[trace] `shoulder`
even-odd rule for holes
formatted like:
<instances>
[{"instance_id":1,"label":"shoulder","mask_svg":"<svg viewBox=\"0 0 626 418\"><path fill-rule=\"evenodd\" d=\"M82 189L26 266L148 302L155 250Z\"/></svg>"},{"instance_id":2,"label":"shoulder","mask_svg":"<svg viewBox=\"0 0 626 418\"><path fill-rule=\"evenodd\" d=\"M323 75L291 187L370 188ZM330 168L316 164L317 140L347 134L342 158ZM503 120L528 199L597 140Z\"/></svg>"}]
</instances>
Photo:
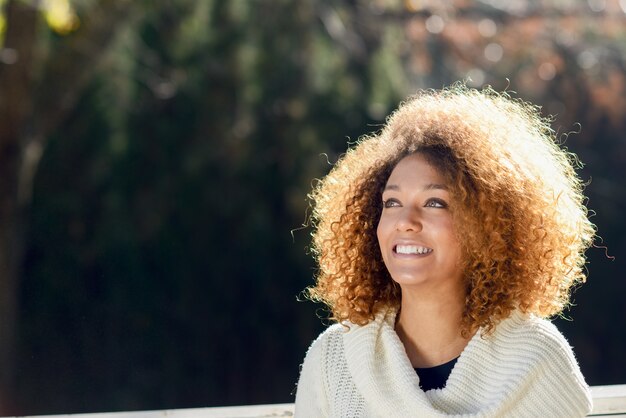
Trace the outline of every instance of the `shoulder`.
<instances>
[{"instance_id":1,"label":"shoulder","mask_svg":"<svg viewBox=\"0 0 626 418\"><path fill-rule=\"evenodd\" d=\"M315 359L320 360L333 352L337 351L340 348L342 335L350 329L343 324L333 324L325 330L312 342L307 351L305 362L309 359Z\"/></svg>"},{"instance_id":2,"label":"shoulder","mask_svg":"<svg viewBox=\"0 0 626 418\"><path fill-rule=\"evenodd\" d=\"M340 367L337 360L343 356L341 340L341 335L347 327L337 324L331 326L321 333L310 345L300 368L300 375L297 386L296 395L296 407L297 415L311 417L328 416L329 401L328 388L331 387L330 372L333 368Z\"/></svg>"},{"instance_id":3,"label":"shoulder","mask_svg":"<svg viewBox=\"0 0 626 418\"><path fill-rule=\"evenodd\" d=\"M539 357L546 360L551 359L555 360L557 359L566 360L574 365L577 369L578 367L569 343L553 323L545 319L540 318L533 315L524 314L516 311L508 318L502 321L496 328L494 337L502 344L512 347L533 357Z\"/></svg>"},{"instance_id":4,"label":"shoulder","mask_svg":"<svg viewBox=\"0 0 626 418\"><path fill-rule=\"evenodd\" d=\"M564 374L575 371L579 374L579 368L571 347L567 341L554 324L547 320L531 315L524 314L515 310L509 317L498 323L492 333L486 334L482 333L471 340L467 350L485 360L490 358L494 365L504 364L527 373L540 371L561 370Z\"/></svg>"}]
</instances>

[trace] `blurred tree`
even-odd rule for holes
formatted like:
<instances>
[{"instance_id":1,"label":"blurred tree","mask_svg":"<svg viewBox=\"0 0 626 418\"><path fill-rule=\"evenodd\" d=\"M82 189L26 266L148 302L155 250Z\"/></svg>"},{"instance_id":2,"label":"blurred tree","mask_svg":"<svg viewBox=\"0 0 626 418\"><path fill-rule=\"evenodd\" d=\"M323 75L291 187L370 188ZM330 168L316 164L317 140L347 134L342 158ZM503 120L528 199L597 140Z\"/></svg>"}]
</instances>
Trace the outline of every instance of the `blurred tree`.
<instances>
[{"instance_id":1,"label":"blurred tree","mask_svg":"<svg viewBox=\"0 0 626 418\"><path fill-rule=\"evenodd\" d=\"M21 141L23 127L32 107L32 103L27 99L30 95L37 15L33 9L19 2L8 1L5 14L9 23L2 52L3 64L0 68L0 213L0 297L0 411L12 397L9 391L12 387L15 361L15 328L17 320L17 290L23 240L22 221L22 204L19 200L20 192L19 188L22 159ZM14 21L20 22L15 26Z\"/></svg>"},{"instance_id":2,"label":"blurred tree","mask_svg":"<svg viewBox=\"0 0 626 418\"><path fill-rule=\"evenodd\" d=\"M3 42L0 56L0 270L0 411L12 397L15 369L16 332L20 269L24 247L24 235L28 219L27 214L30 204L33 179L47 139L65 118L103 57L115 33L126 22L129 13L127 1L102 0L90 8L80 28L67 0L50 0L42 2L40 10L37 2L6 0L3 4ZM42 29L41 11L44 15L51 29L66 37L61 38Z\"/></svg>"},{"instance_id":3,"label":"blurred tree","mask_svg":"<svg viewBox=\"0 0 626 418\"><path fill-rule=\"evenodd\" d=\"M64 123L53 132L35 184L35 207L24 283L22 373L18 382L25 400L33 391L41 394L28 410L41 413L122 408L158 408L212 404L287 401L296 379L298 362L318 325L312 307L294 303L294 296L309 282L311 261L304 254L305 233L288 234L303 221L310 181L330 168L318 153L328 151L332 160L343 150L345 134L356 137L403 95L402 86L393 78L402 71L393 54L385 54L386 37L355 24L351 15L367 11L353 4L344 9L322 7L313 2L177 1L141 8L141 18L119 37L109 56ZM356 39L366 35L373 44L356 55L349 44L336 51L332 24ZM387 74L380 69L366 74L372 62L382 60L397 71ZM271 375L274 385L262 384ZM64 330L52 336L50 330ZM90 385L81 384L89 376Z\"/></svg>"}]
</instances>

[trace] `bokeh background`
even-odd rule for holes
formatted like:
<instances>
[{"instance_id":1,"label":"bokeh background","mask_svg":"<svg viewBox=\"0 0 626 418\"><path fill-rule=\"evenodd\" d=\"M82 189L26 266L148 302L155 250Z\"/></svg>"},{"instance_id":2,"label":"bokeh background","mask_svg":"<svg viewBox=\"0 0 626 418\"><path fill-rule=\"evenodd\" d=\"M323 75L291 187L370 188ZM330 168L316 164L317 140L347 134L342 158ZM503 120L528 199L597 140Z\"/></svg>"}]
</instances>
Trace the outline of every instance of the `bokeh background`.
<instances>
[{"instance_id":1,"label":"bokeh background","mask_svg":"<svg viewBox=\"0 0 626 418\"><path fill-rule=\"evenodd\" d=\"M308 252L310 229L303 227L309 205L306 197L315 179L323 176L351 142L376 129L403 98L421 88L439 88L461 79L476 87L488 84L541 106L545 115L553 115L557 137L587 165L579 172L587 184L588 205L601 237L589 252L589 281L574 294L574 306L556 321L574 347L587 381L593 385L626 383L626 263L626 138L626 0L0 0L0 414L43 414L292 402L298 367L310 342L323 328L321 306L296 300L302 289L311 284L316 269Z\"/></svg>"}]
</instances>

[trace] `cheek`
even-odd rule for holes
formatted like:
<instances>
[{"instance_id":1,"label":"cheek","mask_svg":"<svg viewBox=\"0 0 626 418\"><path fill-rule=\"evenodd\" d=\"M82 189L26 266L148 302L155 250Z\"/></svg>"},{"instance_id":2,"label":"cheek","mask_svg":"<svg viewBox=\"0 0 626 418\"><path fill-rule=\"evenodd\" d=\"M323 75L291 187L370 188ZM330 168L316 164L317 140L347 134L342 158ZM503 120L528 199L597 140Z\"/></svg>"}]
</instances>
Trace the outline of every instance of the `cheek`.
<instances>
[{"instance_id":1,"label":"cheek","mask_svg":"<svg viewBox=\"0 0 626 418\"><path fill-rule=\"evenodd\" d=\"M454 251L460 248L460 243L456 234L453 223L451 219L441 219L434 223L433 224L434 227L436 225L437 236L440 237L441 241L445 243L446 247Z\"/></svg>"},{"instance_id":2,"label":"cheek","mask_svg":"<svg viewBox=\"0 0 626 418\"><path fill-rule=\"evenodd\" d=\"M379 247L382 247L381 244L383 238L382 237L382 228L381 223L379 220L376 231L377 241L379 245Z\"/></svg>"},{"instance_id":3,"label":"cheek","mask_svg":"<svg viewBox=\"0 0 626 418\"><path fill-rule=\"evenodd\" d=\"M376 231L376 235L378 244L380 249L384 257L384 253L383 248L384 248L388 229L388 222L386 222L384 218L381 217L378 223Z\"/></svg>"},{"instance_id":4,"label":"cheek","mask_svg":"<svg viewBox=\"0 0 626 418\"><path fill-rule=\"evenodd\" d=\"M376 234L379 251L382 263L386 268L388 260L388 255L384 248L386 248L385 241L385 224L382 217L377 226Z\"/></svg>"},{"instance_id":5,"label":"cheek","mask_svg":"<svg viewBox=\"0 0 626 418\"><path fill-rule=\"evenodd\" d=\"M445 229L445 233L446 237L447 245L455 256L460 260L462 251L461 246L462 248L459 238L454 229L451 222Z\"/></svg>"},{"instance_id":6,"label":"cheek","mask_svg":"<svg viewBox=\"0 0 626 418\"><path fill-rule=\"evenodd\" d=\"M377 230L376 231L378 240L380 243L384 242L385 238L388 234L389 232L390 226L392 223L392 221L389 216L385 216L383 213L379 219L377 226Z\"/></svg>"}]
</instances>

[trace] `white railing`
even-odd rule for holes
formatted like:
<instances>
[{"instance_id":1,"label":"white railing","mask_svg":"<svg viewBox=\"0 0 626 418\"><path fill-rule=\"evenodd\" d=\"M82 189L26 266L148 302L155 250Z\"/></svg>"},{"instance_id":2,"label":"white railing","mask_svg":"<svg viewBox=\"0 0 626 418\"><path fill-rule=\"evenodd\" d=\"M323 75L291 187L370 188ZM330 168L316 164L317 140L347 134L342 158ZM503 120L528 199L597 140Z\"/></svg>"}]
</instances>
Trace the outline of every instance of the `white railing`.
<instances>
[{"instance_id":1,"label":"white railing","mask_svg":"<svg viewBox=\"0 0 626 418\"><path fill-rule=\"evenodd\" d=\"M149 411L132 411L116 412L94 413L36 416L36 418L248 418L293 417L294 404L286 404L256 405L243 406L221 407L193 408Z\"/></svg>"},{"instance_id":2,"label":"white railing","mask_svg":"<svg viewBox=\"0 0 626 418\"><path fill-rule=\"evenodd\" d=\"M197 408L148 411L140 411L55 415L40 416L36 418L260 418L293 417L293 404L286 404L258 405L244 406ZM623 385L595 386L591 388L594 402L594 408L590 416L599 417L626 417L626 384Z\"/></svg>"},{"instance_id":3,"label":"white railing","mask_svg":"<svg viewBox=\"0 0 626 418\"><path fill-rule=\"evenodd\" d=\"M591 387L592 394L594 405L593 410L590 416L601 416L622 417L626 417L626 384L624 385L619 385L597 386Z\"/></svg>"}]
</instances>

